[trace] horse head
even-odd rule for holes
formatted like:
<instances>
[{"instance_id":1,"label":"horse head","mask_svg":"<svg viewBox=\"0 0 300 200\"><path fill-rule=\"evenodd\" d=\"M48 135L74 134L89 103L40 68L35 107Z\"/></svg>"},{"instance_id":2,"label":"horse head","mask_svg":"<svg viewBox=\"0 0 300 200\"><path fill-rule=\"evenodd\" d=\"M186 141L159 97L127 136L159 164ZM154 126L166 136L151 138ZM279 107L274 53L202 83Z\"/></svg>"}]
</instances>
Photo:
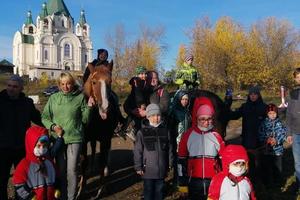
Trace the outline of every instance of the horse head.
<instances>
[{"instance_id":1,"label":"horse head","mask_svg":"<svg viewBox=\"0 0 300 200\"><path fill-rule=\"evenodd\" d=\"M112 62L101 64L96 64L95 68L92 64L87 65L90 71L90 73L89 77L84 86L84 90L85 94L89 97L92 96L94 99L98 107L100 116L104 121L107 117L107 114L109 105L109 101L108 100L111 88L112 77L113 61L110 61Z\"/></svg>"}]
</instances>

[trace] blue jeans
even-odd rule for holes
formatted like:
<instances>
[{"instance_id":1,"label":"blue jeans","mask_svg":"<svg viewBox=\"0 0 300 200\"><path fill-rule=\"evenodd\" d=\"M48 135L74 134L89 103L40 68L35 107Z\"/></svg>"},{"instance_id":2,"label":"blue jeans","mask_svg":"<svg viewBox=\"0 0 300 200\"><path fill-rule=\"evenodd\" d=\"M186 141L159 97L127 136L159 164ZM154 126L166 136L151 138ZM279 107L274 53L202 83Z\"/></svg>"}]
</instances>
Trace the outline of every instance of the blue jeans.
<instances>
[{"instance_id":1,"label":"blue jeans","mask_svg":"<svg viewBox=\"0 0 300 200\"><path fill-rule=\"evenodd\" d=\"M293 139L292 148L294 160L294 165L296 176L298 183L300 182L300 134L293 134ZM300 187L299 185L298 187Z\"/></svg>"},{"instance_id":2,"label":"blue jeans","mask_svg":"<svg viewBox=\"0 0 300 200\"><path fill-rule=\"evenodd\" d=\"M164 183L164 179L144 179L144 200L163 200L163 193Z\"/></svg>"}]
</instances>

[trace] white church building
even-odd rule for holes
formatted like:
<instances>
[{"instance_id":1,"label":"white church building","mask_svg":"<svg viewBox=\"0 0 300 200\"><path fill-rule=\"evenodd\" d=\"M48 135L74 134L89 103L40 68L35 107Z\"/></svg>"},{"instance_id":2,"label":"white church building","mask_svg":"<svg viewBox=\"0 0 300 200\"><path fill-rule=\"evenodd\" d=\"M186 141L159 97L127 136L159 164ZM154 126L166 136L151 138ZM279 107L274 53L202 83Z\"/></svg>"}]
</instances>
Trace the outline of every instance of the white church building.
<instances>
[{"instance_id":1,"label":"white church building","mask_svg":"<svg viewBox=\"0 0 300 200\"><path fill-rule=\"evenodd\" d=\"M22 27L21 31L16 32L13 39L13 55L14 73L21 76L28 75L30 79L39 78L43 75L48 75L49 79L57 78L62 71L68 71L80 75L88 64L92 59L92 43L90 37L90 27L86 20L84 10L81 11L79 20L74 28L74 20L70 14L63 0L48 0L48 2L42 4L42 8L40 13L36 19L36 23L33 22L31 11L28 11L26 20Z\"/></svg>"}]
</instances>

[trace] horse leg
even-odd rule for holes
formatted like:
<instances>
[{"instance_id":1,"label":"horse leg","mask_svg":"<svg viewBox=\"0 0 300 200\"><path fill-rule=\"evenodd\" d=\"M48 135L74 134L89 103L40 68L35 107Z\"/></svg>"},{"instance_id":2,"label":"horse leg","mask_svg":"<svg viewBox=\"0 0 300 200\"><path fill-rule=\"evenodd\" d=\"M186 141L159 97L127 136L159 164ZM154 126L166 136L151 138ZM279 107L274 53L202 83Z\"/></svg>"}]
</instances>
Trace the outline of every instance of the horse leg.
<instances>
[{"instance_id":1,"label":"horse leg","mask_svg":"<svg viewBox=\"0 0 300 200\"><path fill-rule=\"evenodd\" d=\"M86 184L86 176L87 176L86 172L88 165L87 147L87 142L83 142L82 147L82 152L80 156L80 175L78 192L76 198L77 199L79 198L82 192L82 191Z\"/></svg>"},{"instance_id":2,"label":"horse leg","mask_svg":"<svg viewBox=\"0 0 300 200\"><path fill-rule=\"evenodd\" d=\"M91 160L90 171L93 172L94 172L95 168L94 161L95 163L96 148L97 143L96 139L94 139L90 141L91 151Z\"/></svg>"},{"instance_id":3,"label":"horse leg","mask_svg":"<svg viewBox=\"0 0 300 200\"><path fill-rule=\"evenodd\" d=\"M103 191L105 188L105 177L109 175L108 162L109 153L111 146L111 140L112 136L105 136L100 142L100 148L99 167L100 181L100 186L98 190L97 194L94 199L98 199L101 195Z\"/></svg>"}]
</instances>

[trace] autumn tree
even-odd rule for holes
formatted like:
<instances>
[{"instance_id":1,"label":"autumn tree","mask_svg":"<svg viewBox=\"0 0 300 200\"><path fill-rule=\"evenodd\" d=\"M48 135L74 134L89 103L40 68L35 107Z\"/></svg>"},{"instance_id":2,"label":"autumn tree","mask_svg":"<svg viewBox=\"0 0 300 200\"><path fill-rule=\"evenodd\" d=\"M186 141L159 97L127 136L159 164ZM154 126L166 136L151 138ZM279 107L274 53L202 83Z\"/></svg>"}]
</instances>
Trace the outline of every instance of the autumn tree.
<instances>
[{"instance_id":1,"label":"autumn tree","mask_svg":"<svg viewBox=\"0 0 300 200\"><path fill-rule=\"evenodd\" d=\"M290 74L294 65L295 67L299 61L298 57L299 35L291 25L287 21L271 18L255 23L248 32L243 29L242 26L228 17L221 17L213 27L207 17L197 21L189 33L189 37L191 41L190 47L195 57L194 62L201 74L202 78L202 88L214 90L223 89L227 87L232 87L236 89L254 84L258 84L271 89L276 88L280 85L290 85L291 81ZM183 50L179 49L179 52Z\"/></svg>"},{"instance_id":2,"label":"autumn tree","mask_svg":"<svg viewBox=\"0 0 300 200\"><path fill-rule=\"evenodd\" d=\"M160 59L166 49L166 46L163 42L164 32L164 27L160 26L153 28L151 28L145 25L140 25L140 32L137 37L131 41L126 41L125 38L128 38L128 34L126 34L123 25L118 25L114 31L114 33L108 33L106 39L109 46L112 50L114 57L114 63L115 69L113 73L114 78L114 82L118 85L122 85L126 82L127 86L128 78L133 76L136 66L142 65L146 67L150 70L156 70L160 65Z\"/></svg>"}]
</instances>

